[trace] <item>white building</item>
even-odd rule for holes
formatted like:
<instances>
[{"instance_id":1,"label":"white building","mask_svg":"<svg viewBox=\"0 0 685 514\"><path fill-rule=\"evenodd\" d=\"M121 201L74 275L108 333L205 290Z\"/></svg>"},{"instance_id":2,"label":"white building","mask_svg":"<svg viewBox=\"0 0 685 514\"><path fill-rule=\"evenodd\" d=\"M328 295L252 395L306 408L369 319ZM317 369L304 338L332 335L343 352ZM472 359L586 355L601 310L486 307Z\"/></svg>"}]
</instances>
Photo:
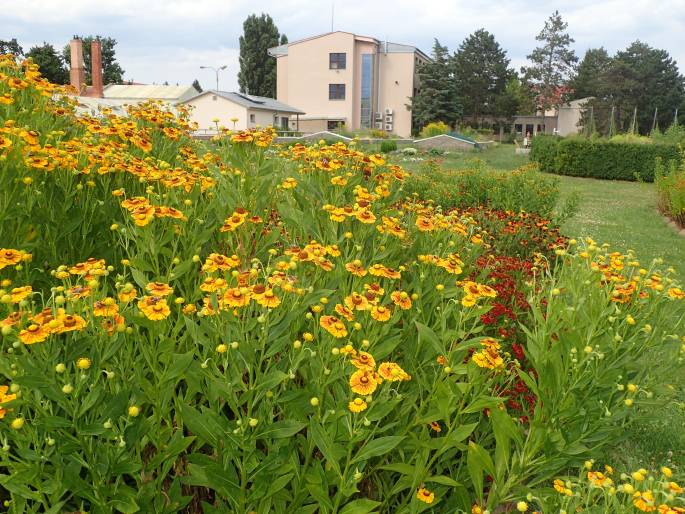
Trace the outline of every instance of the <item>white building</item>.
<instances>
[{"instance_id":1,"label":"white building","mask_svg":"<svg viewBox=\"0 0 685 514\"><path fill-rule=\"evenodd\" d=\"M287 130L292 129L297 130L299 116L306 113L300 110L270 98L233 92L227 92L208 90L179 103L191 107L191 121L197 122L199 131L216 131L217 125L231 129L242 130L259 126L263 127L270 126Z\"/></svg>"}]
</instances>

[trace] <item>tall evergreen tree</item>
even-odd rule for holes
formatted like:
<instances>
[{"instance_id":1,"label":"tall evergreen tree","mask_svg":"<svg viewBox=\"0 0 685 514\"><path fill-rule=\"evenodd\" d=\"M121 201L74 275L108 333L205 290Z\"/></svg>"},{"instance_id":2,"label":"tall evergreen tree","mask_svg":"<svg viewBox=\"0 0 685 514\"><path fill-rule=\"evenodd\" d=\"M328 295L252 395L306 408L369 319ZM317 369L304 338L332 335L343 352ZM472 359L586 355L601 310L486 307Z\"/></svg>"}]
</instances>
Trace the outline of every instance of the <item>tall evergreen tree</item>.
<instances>
[{"instance_id":1,"label":"tall evergreen tree","mask_svg":"<svg viewBox=\"0 0 685 514\"><path fill-rule=\"evenodd\" d=\"M454 73L456 88L462 100L464 115L471 115L477 120L479 116L487 114L495 114L497 97L504 91L511 72L509 65L510 61L492 34L483 29L479 29L464 40L453 57Z\"/></svg>"},{"instance_id":2,"label":"tall evergreen tree","mask_svg":"<svg viewBox=\"0 0 685 514\"><path fill-rule=\"evenodd\" d=\"M92 84L91 69L91 44L94 39L100 39L102 52L103 80L103 84L116 84L123 83L124 70L116 60L116 53L115 48L117 41L113 38L109 37L93 36L92 35L85 37L79 37L83 43L83 54L85 66L86 82ZM65 45L63 52L63 58L69 67L71 63L71 53L69 45Z\"/></svg>"},{"instance_id":3,"label":"tall evergreen tree","mask_svg":"<svg viewBox=\"0 0 685 514\"><path fill-rule=\"evenodd\" d=\"M26 56L32 58L33 62L38 65L40 71L43 77L55 84L69 84L69 73L65 65L63 57L57 52L53 45L44 42L42 46L34 46L27 52Z\"/></svg>"},{"instance_id":4,"label":"tall evergreen tree","mask_svg":"<svg viewBox=\"0 0 685 514\"><path fill-rule=\"evenodd\" d=\"M23 50L21 46L15 38L9 40L0 40L0 55L5 54L13 54L18 57L24 55Z\"/></svg>"},{"instance_id":5,"label":"tall evergreen tree","mask_svg":"<svg viewBox=\"0 0 685 514\"><path fill-rule=\"evenodd\" d=\"M288 39L286 35L285 34L281 34L280 39L280 45L283 45L288 43Z\"/></svg>"},{"instance_id":6,"label":"tall evergreen tree","mask_svg":"<svg viewBox=\"0 0 685 514\"><path fill-rule=\"evenodd\" d=\"M557 10L546 20L543 30L535 37L541 44L527 56L532 65L523 69L527 79L531 81L537 92L537 105L544 112L548 109L557 105L564 99L564 88L574 70L574 66L578 59L570 46L575 40L566 32L568 25L562 18Z\"/></svg>"},{"instance_id":7,"label":"tall evergreen tree","mask_svg":"<svg viewBox=\"0 0 685 514\"><path fill-rule=\"evenodd\" d=\"M441 121L454 126L461 113L461 106L457 94L449 60L448 49L435 39L432 54L432 60L422 65L418 70L419 82L419 91L412 99L411 103L413 127L417 131L429 123Z\"/></svg>"},{"instance_id":8,"label":"tall evergreen tree","mask_svg":"<svg viewBox=\"0 0 685 514\"><path fill-rule=\"evenodd\" d=\"M276 93L276 60L267 54L269 47L278 46L281 40L278 29L269 15L263 13L259 16L252 14L243 23L243 35L239 38L240 52L240 70L238 74L238 82L241 92L260 96L275 97Z\"/></svg>"},{"instance_id":9,"label":"tall evergreen tree","mask_svg":"<svg viewBox=\"0 0 685 514\"><path fill-rule=\"evenodd\" d=\"M579 64L575 74L569 82L569 86L572 90L570 97L572 99L579 99L600 95L603 87L603 77L610 66L612 60L604 47L588 49Z\"/></svg>"},{"instance_id":10,"label":"tall evergreen tree","mask_svg":"<svg viewBox=\"0 0 685 514\"><path fill-rule=\"evenodd\" d=\"M681 75L675 62L665 50L653 48L643 42L635 41L625 50L617 52L610 64L600 76L599 89L595 100L589 103L588 109L592 109L600 133L608 133L613 111L613 123L616 132L627 131L632 127L634 117L636 122L635 128L642 134L648 134L653 129L655 110L657 114L657 126L668 127L673 121L674 111L685 103L685 78Z\"/></svg>"}]
</instances>

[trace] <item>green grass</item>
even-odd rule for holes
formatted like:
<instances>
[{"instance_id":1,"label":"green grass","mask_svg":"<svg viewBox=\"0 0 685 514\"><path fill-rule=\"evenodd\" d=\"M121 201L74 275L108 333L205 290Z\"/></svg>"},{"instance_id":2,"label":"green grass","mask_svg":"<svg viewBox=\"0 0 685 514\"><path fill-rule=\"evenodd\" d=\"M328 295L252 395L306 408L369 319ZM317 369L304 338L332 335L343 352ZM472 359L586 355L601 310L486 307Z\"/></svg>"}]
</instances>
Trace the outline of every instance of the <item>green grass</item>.
<instances>
[{"instance_id":1,"label":"green grass","mask_svg":"<svg viewBox=\"0 0 685 514\"><path fill-rule=\"evenodd\" d=\"M675 268L681 280L685 280L685 237L680 236L674 229L667 225L656 209L656 190L654 184L559 176L562 199L575 192L579 194L580 201L577 214L563 225L562 229L567 235L575 237L591 237L599 243L606 243L620 251L634 250L641 261L647 264L653 259L661 257L667 263Z\"/></svg>"},{"instance_id":2,"label":"green grass","mask_svg":"<svg viewBox=\"0 0 685 514\"><path fill-rule=\"evenodd\" d=\"M446 169L458 169L463 168L475 159L480 159L489 167L494 169L511 170L524 165L528 163L528 155L515 155L515 149L513 145L501 144L503 145L496 145L485 150L468 152L454 151L444 155L420 155L425 159L432 159L438 162ZM417 169L422 163L408 159L404 160L400 156L398 163L407 169L412 170Z\"/></svg>"}]
</instances>

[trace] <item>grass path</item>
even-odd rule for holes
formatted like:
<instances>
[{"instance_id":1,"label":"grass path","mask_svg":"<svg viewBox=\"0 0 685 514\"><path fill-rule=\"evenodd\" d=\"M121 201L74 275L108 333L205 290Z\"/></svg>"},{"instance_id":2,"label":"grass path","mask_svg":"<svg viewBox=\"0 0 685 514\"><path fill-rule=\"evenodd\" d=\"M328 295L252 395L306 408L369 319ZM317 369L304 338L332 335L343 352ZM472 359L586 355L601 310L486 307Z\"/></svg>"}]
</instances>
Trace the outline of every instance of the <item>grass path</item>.
<instances>
[{"instance_id":1,"label":"grass path","mask_svg":"<svg viewBox=\"0 0 685 514\"><path fill-rule=\"evenodd\" d=\"M664 222L663 218L656 210L656 193L654 184L591 179L560 176L560 187L563 198L575 192L581 196L578 213L561 227L566 234L575 237L591 237L600 243L608 243L620 251L634 250L640 259L646 264L654 258L661 257L667 263L675 268L681 279L685 279L685 239Z\"/></svg>"}]
</instances>

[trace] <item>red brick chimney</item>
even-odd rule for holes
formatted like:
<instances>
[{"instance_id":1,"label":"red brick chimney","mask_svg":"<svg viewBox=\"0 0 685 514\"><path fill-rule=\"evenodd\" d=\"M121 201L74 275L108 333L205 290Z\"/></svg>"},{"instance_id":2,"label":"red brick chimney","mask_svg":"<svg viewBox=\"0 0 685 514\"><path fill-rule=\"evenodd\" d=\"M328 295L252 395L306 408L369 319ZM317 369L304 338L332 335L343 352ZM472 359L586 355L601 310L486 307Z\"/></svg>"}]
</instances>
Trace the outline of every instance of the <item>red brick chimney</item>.
<instances>
[{"instance_id":1,"label":"red brick chimney","mask_svg":"<svg viewBox=\"0 0 685 514\"><path fill-rule=\"evenodd\" d=\"M102 98L103 96L103 77L102 56L101 41L98 39L94 39L91 44L91 61L92 67L91 71L92 81L92 87L87 96Z\"/></svg>"},{"instance_id":2,"label":"red brick chimney","mask_svg":"<svg viewBox=\"0 0 685 514\"><path fill-rule=\"evenodd\" d=\"M83 94L85 91L85 68L83 56L82 40L75 38L70 41L71 64L70 71L70 84L75 87L79 95Z\"/></svg>"}]
</instances>

